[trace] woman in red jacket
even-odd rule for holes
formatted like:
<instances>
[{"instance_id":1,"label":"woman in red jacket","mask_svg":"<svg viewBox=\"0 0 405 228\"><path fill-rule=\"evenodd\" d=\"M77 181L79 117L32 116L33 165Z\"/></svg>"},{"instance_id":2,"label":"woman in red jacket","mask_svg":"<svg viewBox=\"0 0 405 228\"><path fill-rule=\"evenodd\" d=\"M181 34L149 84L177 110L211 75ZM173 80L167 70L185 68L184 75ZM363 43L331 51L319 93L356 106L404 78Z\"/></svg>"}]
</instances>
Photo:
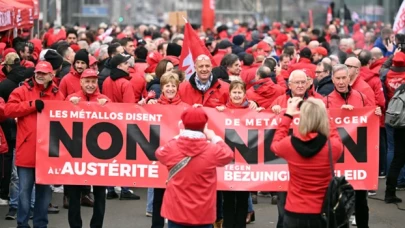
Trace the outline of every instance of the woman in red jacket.
<instances>
[{"instance_id":1,"label":"woman in red jacket","mask_svg":"<svg viewBox=\"0 0 405 228\"><path fill-rule=\"evenodd\" d=\"M248 205L249 191L223 191L223 227L231 228L235 227L240 228L246 227L246 223L249 223L255 220L255 215L253 210L248 212ZM217 107L217 111L223 111L226 109L246 109L250 108L249 102L246 97L246 86L244 82L237 80L230 83L229 95L229 99L225 106L221 106Z\"/></svg>"},{"instance_id":2,"label":"woman in red jacket","mask_svg":"<svg viewBox=\"0 0 405 228\"><path fill-rule=\"evenodd\" d=\"M217 179L216 168L226 165L233 160L234 156L233 152L225 142L211 130L206 128L208 117L202 108L197 108L191 107L182 112L181 119L185 129L180 134L156 150L156 156L159 161L170 170L184 162L180 169L168 179L161 212L162 216L168 219L168 228L184 228L188 227L211 228L216 218L216 195ZM153 208L154 213L157 208Z\"/></svg>"},{"instance_id":3,"label":"woman in red jacket","mask_svg":"<svg viewBox=\"0 0 405 228\"><path fill-rule=\"evenodd\" d=\"M172 72L167 72L161 76L160 80L160 84L161 96L157 99L148 100L148 104L174 105L185 107L190 106L182 101L178 92L177 93L180 82L177 75ZM152 227L164 227L164 219L160 214L163 201L164 194L166 189L162 189L154 188L152 196L148 194L148 200L147 198L148 203L153 202L152 211L148 211L152 217Z\"/></svg>"},{"instance_id":4,"label":"woman in red jacket","mask_svg":"<svg viewBox=\"0 0 405 228\"><path fill-rule=\"evenodd\" d=\"M326 226L321 217L321 210L325 193L332 176L329 161L329 154L328 139L331 143L331 149L334 165L343 153L343 146L336 128L330 123L326 108L324 104L320 99L310 98L303 102L299 111L297 110L302 98L296 97L289 99L287 109L275 134L271 147L273 152L287 161L290 174L283 226L285 228L322 228ZM296 113L300 113L300 120L298 128L298 132L294 132L291 136L288 135L291 125L293 117Z\"/></svg>"}]
</instances>

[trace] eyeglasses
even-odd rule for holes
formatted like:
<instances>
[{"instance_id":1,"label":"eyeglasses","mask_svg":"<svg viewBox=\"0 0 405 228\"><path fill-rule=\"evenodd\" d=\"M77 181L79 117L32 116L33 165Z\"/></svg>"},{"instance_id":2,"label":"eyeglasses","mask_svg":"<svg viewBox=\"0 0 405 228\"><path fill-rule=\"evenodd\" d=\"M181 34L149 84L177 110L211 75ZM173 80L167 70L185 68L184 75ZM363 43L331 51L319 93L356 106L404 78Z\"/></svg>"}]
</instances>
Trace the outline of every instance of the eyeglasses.
<instances>
[{"instance_id":1,"label":"eyeglasses","mask_svg":"<svg viewBox=\"0 0 405 228\"><path fill-rule=\"evenodd\" d=\"M359 67L351 65L345 64L348 68L355 68L355 69L359 68Z\"/></svg>"},{"instance_id":2,"label":"eyeglasses","mask_svg":"<svg viewBox=\"0 0 405 228\"><path fill-rule=\"evenodd\" d=\"M306 85L307 83L307 81L291 81L292 84L297 85Z\"/></svg>"}]
</instances>

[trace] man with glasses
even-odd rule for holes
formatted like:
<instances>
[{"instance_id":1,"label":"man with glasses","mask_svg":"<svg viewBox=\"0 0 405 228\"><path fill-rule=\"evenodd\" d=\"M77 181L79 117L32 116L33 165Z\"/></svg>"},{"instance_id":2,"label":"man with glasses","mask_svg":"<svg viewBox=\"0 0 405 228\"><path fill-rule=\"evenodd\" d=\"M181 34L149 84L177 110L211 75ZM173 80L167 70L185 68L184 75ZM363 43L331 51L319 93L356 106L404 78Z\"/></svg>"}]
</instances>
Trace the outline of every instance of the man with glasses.
<instances>
[{"instance_id":1,"label":"man with glasses","mask_svg":"<svg viewBox=\"0 0 405 228\"><path fill-rule=\"evenodd\" d=\"M360 77L360 70L361 64L359 60L355 57L350 57L345 61L345 65L347 66L349 72L350 82L350 86L354 89L364 94L367 98L369 103L373 105L377 104L376 103L375 100L375 96L374 92L370 86Z\"/></svg>"},{"instance_id":2,"label":"man with glasses","mask_svg":"<svg viewBox=\"0 0 405 228\"><path fill-rule=\"evenodd\" d=\"M332 67L328 64L323 62L317 63L317 67L315 72L315 76L316 82L315 91L323 96L327 96L328 95L334 90L334 86L332 81L331 74Z\"/></svg>"}]
</instances>

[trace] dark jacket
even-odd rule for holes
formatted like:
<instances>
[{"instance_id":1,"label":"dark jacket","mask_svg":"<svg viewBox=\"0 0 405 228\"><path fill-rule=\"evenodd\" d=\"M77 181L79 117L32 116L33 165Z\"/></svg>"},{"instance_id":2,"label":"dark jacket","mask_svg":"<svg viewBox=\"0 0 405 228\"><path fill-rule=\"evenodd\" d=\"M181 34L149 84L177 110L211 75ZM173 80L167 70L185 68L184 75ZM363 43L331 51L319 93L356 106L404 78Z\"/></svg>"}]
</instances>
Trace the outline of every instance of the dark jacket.
<instances>
[{"instance_id":1,"label":"dark jacket","mask_svg":"<svg viewBox=\"0 0 405 228\"><path fill-rule=\"evenodd\" d=\"M316 87L316 92L322 95L322 96L326 96L330 94L334 89L334 84L333 84L331 76L330 75L325 77L319 81Z\"/></svg>"},{"instance_id":2,"label":"dark jacket","mask_svg":"<svg viewBox=\"0 0 405 228\"><path fill-rule=\"evenodd\" d=\"M148 82L146 88L148 92L152 90L156 93L155 99L158 99L160 97L161 93L160 81L159 79L155 77L152 81Z\"/></svg>"},{"instance_id":3,"label":"dark jacket","mask_svg":"<svg viewBox=\"0 0 405 228\"><path fill-rule=\"evenodd\" d=\"M244 52L244 50L241 46L235 45L233 45L232 48L232 53L237 55L238 53L243 52Z\"/></svg>"},{"instance_id":4,"label":"dark jacket","mask_svg":"<svg viewBox=\"0 0 405 228\"><path fill-rule=\"evenodd\" d=\"M33 74L33 68L26 69L25 67L18 65L13 68L10 72L6 72L5 67L2 69L5 74L7 78L0 83L0 96L7 102L11 93L12 93L14 89L18 88L20 83L21 83L28 77ZM0 123L2 128L4 132L5 137L9 146L10 147L14 148L15 146L16 135L17 127L14 118L9 118Z\"/></svg>"},{"instance_id":5,"label":"dark jacket","mask_svg":"<svg viewBox=\"0 0 405 228\"><path fill-rule=\"evenodd\" d=\"M111 68L110 63L111 58L110 58L105 61L104 69L101 71L100 72L98 78L98 83L100 92L102 92L102 86L105 79L110 76L111 72Z\"/></svg>"},{"instance_id":6,"label":"dark jacket","mask_svg":"<svg viewBox=\"0 0 405 228\"><path fill-rule=\"evenodd\" d=\"M103 70L108 59L109 58L102 60L97 63L99 73L100 72Z\"/></svg>"},{"instance_id":7,"label":"dark jacket","mask_svg":"<svg viewBox=\"0 0 405 228\"><path fill-rule=\"evenodd\" d=\"M71 65L72 64L64 60L62 64L62 68L60 72L57 75L58 78L61 79L70 72Z\"/></svg>"}]
</instances>

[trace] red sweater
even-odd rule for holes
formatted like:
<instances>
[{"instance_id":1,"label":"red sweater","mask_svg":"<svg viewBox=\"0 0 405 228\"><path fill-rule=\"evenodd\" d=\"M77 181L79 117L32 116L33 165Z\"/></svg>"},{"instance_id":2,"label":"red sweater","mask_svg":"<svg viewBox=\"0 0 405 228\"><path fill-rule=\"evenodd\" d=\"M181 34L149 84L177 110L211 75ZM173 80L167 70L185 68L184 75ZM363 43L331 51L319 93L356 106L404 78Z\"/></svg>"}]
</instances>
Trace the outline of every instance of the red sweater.
<instances>
[{"instance_id":1,"label":"red sweater","mask_svg":"<svg viewBox=\"0 0 405 228\"><path fill-rule=\"evenodd\" d=\"M307 214L320 214L326 190L332 177L330 169L329 162L327 138L317 133L311 133L306 136L302 136L296 132L291 136L287 136L293 119L287 116L283 116L280 124L276 132L270 149L276 154L286 160L288 164L290 175L287 198L285 208L288 212ZM330 133L330 138L332 149L333 161L335 164L341 156L343 151L343 146L335 126L331 122Z\"/></svg>"}]
</instances>

